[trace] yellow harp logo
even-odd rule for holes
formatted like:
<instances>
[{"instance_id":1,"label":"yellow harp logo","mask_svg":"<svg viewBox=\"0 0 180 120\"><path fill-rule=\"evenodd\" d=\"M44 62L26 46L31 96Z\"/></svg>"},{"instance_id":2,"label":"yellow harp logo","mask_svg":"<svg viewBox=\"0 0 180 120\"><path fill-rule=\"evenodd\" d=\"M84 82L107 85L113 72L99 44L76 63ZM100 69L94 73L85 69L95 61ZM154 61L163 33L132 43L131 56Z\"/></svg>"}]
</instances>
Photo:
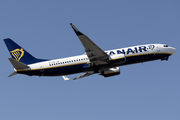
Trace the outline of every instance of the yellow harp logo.
<instances>
[{"instance_id":1,"label":"yellow harp logo","mask_svg":"<svg viewBox=\"0 0 180 120\"><path fill-rule=\"evenodd\" d=\"M12 51L9 52L14 56L14 58L18 61L23 57L24 53L24 52L22 48L20 49L16 49Z\"/></svg>"}]
</instances>

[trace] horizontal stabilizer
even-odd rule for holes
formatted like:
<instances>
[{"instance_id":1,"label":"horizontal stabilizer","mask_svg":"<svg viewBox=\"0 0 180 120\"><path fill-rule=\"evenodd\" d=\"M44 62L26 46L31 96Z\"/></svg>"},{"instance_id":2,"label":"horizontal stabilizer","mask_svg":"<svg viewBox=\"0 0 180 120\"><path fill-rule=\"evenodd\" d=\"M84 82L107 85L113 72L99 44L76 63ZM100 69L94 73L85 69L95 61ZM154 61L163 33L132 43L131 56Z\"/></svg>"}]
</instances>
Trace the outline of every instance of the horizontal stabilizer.
<instances>
[{"instance_id":1,"label":"horizontal stabilizer","mask_svg":"<svg viewBox=\"0 0 180 120\"><path fill-rule=\"evenodd\" d=\"M17 74L17 72L14 72L7 77L9 77L13 76Z\"/></svg>"},{"instance_id":2,"label":"horizontal stabilizer","mask_svg":"<svg viewBox=\"0 0 180 120\"><path fill-rule=\"evenodd\" d=\"M8 58L9 60L16 70L20 70L25 69L30 67L28 66L27 65L16 60L12 58Z\"/></svg>"}]
</instances>

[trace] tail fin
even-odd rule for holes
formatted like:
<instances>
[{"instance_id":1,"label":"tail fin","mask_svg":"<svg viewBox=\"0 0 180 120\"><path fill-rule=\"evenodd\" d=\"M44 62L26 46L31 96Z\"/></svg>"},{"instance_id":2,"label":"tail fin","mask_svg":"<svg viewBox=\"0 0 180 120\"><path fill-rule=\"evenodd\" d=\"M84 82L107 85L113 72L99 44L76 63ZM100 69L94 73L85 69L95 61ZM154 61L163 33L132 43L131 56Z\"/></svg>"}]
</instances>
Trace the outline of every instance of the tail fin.
<instances>
[{"instance_id":1,"label":"tail fin","mask_svg":"<svg viewBox=\"0 0 180 120\"><path fill-rule=\"evenodd\" d=\"M17 61L21 62L25 64L32 64L37 62L46 61L42 59L38 59L33 56L20 46L14 42L14 41L9 38L5 39L4 40L4 41L13 59L15 59Z\"/></svg>"}]
</instances>

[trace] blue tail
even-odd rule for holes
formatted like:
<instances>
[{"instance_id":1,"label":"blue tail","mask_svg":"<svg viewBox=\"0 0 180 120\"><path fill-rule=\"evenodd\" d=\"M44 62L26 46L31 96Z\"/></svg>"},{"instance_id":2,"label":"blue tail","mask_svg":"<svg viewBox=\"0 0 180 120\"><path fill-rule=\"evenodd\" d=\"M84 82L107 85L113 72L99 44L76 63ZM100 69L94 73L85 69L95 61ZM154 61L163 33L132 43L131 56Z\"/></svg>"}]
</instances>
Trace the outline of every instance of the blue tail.
<instances>
[{"instance_id":1,"label":"blue tail","mask_svg":"<svg viewBox=\"0 0 180 120\"><path fill-rule=\"evenodd\" d=\"M38 59L33 56L20 46L14 42L14 41L9 38L5 39L4 40L4 41L13 59L14 59L27 65L30 64L36 63L38 62L47 61L44 59Z\"/></svg>"}]
</instances>

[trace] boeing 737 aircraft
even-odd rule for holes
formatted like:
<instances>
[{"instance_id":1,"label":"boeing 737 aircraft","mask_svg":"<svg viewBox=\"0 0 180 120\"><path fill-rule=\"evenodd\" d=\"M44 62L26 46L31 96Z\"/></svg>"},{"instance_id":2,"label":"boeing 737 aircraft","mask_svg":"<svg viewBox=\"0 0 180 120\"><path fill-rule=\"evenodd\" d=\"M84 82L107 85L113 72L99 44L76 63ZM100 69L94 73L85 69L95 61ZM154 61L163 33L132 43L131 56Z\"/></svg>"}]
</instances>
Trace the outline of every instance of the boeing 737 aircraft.
<instances>
[{"instance_id":1,"label":"boeing 737 aircraft","mask_svg":"<svg viewBox=\"0 0 180 120\"><path fill-rule=\"evenodd\" d=\"M23 74L31 76L62 76L64 80L69 80L71 79L65 76L67 75L79 73L83 73L83 74L74 78L71 78L74 80L91 75L98 73L103 76L106 77L112 76L120 74L120 70L119 66L120 66L144 62L160 59L163 60L168 60L169 56L175 53L176 49L167 45L163 44L150 44L134 46L133 47L121 48L112 50L104 51L98 46L90 39L84 34L77 29L71 22L70 24L83 45L85 49L85 53L82 55L58 59L50 60L44 59L40 59L36 58L29 53L23 48L10 39L11 38L4 39L4 41L10 53L12 58L9 58L9 60L12 64L14 67L15 72L14 72L10 75L8 77L18 74Z\"/></svg>"}]
</instances>

